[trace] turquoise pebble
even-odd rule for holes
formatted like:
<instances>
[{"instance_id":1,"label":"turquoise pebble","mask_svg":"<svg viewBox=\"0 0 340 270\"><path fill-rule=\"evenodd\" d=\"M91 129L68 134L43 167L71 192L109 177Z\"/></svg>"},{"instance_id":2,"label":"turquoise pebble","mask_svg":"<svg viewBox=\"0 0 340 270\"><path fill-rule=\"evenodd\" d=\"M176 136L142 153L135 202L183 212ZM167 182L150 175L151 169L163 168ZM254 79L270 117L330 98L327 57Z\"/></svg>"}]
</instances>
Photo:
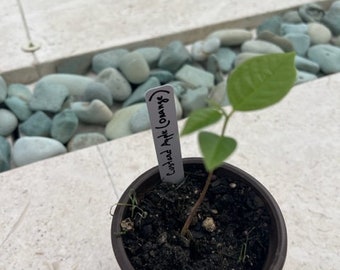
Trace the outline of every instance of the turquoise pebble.
<instances>
[{"instance_id":1,"label":"turquoise pebble","mask_svg":"<svg viewBox=\"0 0 340 270\"><path fill-rule=\"evenodd\" d=\"M72 137L75 133L77 129L79 121L75 113L71 110L67 109L54 116L52 121L51 130L51 137L59 141L64 144L68 142Z\"/></svg>"},{"instance_id":2,"label":"turquoise pebble","mask_svg":"<svg viewBox=\"0 0 340 270\"><path fill-rule=\"evenodd\" d=\"M203 61L207 59L208 55L208 54L203 51L203 41L197 41L193 43L191 47L191 53L193 60L198 61Z\"/></svg>"},{"instance_id":3,"label":"turquoise pebble","mask_svg":"<svg viewBox=\"0 0 340 270\"><path fill-rule=\"evenodd\" d=\"M211 73L192 66L186 64L175 74L175 78L186 83L187 83L193 87L197 87L202 86L209 88L210 88L214 86L214 77Z\"/></svg>"},{"instance_id":4,"label":"turquoise pebble","mask_svg":"<svg viewBox=\"0 0 340 270\"><path fill-rule=\"evenodd\" d=\"M209 95L211 100L222 106L226 106L231 104L230 103L227 95L226 86L226 81L222 81L212 88L210 95Z\"/></svg>"},{"instance_id":5,"label":"turquoise pebble","mask_svg":"<svg viewBox=\"0 0 340 270\"><path fill-rule=\"evenodd\" d=\"M261 32L265 31L269 31L277 35L281 34L280 33L280 29L282 21L282 17L276 15L264 20L257 28L257 32L258 36Z\"/></svg>"},{"instance_id":6,"label":"turquoise pebble","mask_svg":"<svg viewBox=\"0 0 340 270\"><path fill-rule=\"evenodd\" d=\"M122 73L124 76L130 83L137 84L143 83L149 76L150 70L149 66L143 55L137 52L130 52L132 53L128 53L121 57L119 64L119 68Z\"/></svg>"},{"instance_id":7,"label":"turquoise pebble","mask_svg":"<svg viewBox=\"0 0 340 270\"><path fill-rule=\"evenodd\" d=\"M100 133L93 132L89 133L86 133L76 134L69 142L67 146L68 151L74 151L97 145L102 143L107 142L107 141L106 137L102 134Z\"/></svg>"},{"instance_id":8,"label":"turquoise pebble","mask_svg":"<svg viewBox=\"0 0 340 270\"><path fill-rule=\"evenodd\" d=\"M66 153L67 151L63 144L56 140L50 138L34 136L30 137L26 136L18 139L15 143L13 147L12 154L15 165L20 166L26 165L35 162L48 158L50 158L62 154Z\"/></svg>"},{"instance_id":9,"label":"turquoise pebble","mask_svg":"<svg viewBox=\"0 0 340 270\"><path fill-rule=\"evenodd\" d=\"M0 137L0 173L6 171L10 169L10 165L11 149L9 142L7 141L5 137L1 136Z\"/></svg>"},{"instance_id":10,"label":"turquoise pebble","mask_svg":"<svg viewBox=\"0 0 340 270\"><path fill-rule=\"evenodd\" d=\"M106 68L99 73L95 81L104 84L111 93L111 98L109 98L107 92L104 99L104 96L100 99L109 106L113 105L112 104L112 100L120 102L124 101L131 95L132 91L131 85L128 81L117 69L113 68ZM86 88L85 91L93 87L89 84ZM103 89L99 90L104 94L105 90L101 87Z\"/></svg>"},{"instance_id":11,"label":"turquoise pebble","mask_svg":"<svg viewBox=\"0 0 340 270\"><path fill-rule=\"evenodd\" d=\"M123 107L129 106L136 103L145 101L145 93L150 89L155 87L160 86L160 84L159 80L155 77L150 77L147 81L137 87L129 98L123 103Z\"/></svg>"},{"instance_id":12,"label":"turquoise pebble","mask_svg":"<svg viewBox=\"0 0 340 270\"><path fill-rule=\"evenodd\" d=\"M159 47L143 47L135 50L135 52L142 54L148 64L150 68L155 68L157 65L159 58L160 58L161 50Z\"/></svg>"},{"instance_id":13,"label":"turquoise pebble","mask_svg":"<svg viewBox=\"0 0 340 270\"><path fill-rule=\"evenodd\" d=\"M241 51L243 52L258 53L262 54L275 53L283 53L283 50L278 46L269 42L262 40L249 40L251 41L247 41L241 45Z\"/></svg>"},{"instance_id":14,"label":"turquoise pebble","mask_svg":"<svg viewBox=\"0 0 340 270\"><path fill-rule=\"evenodd\" d=\"M5 101L6 106L13 112L20 121L24 121L28 119L32 114L32 112L27 104L28 103L16 96L10 96L12 97L8 97Z\"/></svg>"},{"instance_id":15,"label":"turquoise pebble","mask_svg":"<svg viewBox=\"0 0 340 270\"><path fill-rule=\"evenodd\" d=\"M284 36L288 34L307 34L308 30L308 28L307 24L303 23L297 24L283 23L281 26L280 36Z\"/></svg>"},{"instance_id":16,"label":"turquoise pebble","mask_svg":"<svg viewBox=\"0 0 340 270\"><path fill-rule=\"evenodd\" d=\"M92 59L92 69L95 73L99 73L103 70L107 68L118 68L121 57L128 53L128 50L124 49L115 49L99 53L95 55Z\"/></svg>"},{"instance_id":17,"label":"turquoise pebble","mask_svg":"<svg viewBox=\"0 0 340 270\"><path fill-rule=\"evenodd\" d=\"M245 42L246 41L252 39L252 32L249 31L244 29L238 28L233 28L231 29L224 29L215 31L211 33L208 37L216 37L220 39L221 45L222 46L226 47L231 46L238 46Z\"/></svg>"},{"instance_id":18,"label":"turquoise pebble","mask_svg":"<svg viewBox=\"0 0 340 270\"><path fill-rule=\"evenodd\" d=\"M264 54L258 53L246 52L242 52L237 55L234 63L235 67L239 66L240 65L246 61L254 57L260 56Z\"/></svg>"},{"instance_id":19,"label":"turquoise pebble","mask_svg":"<svg viewBox=\"0 0 340 270\"><path fill-rule=\"evenodd\" d=\"M220 67L218 59L216 55L217 54L212 54L207 58L206 69L207 71L214 75L214 82L217 83L218 83L224 80L222 71Z\"/></svg>"},{"instance_id":20,"label":"turquoise pebble","mask_svg":"<svg viewBox=\"0 0 340 270\"><path fill-rule=\"evenodd\" d=\"M149 117L148 110L145 102L144 104L143 102L144 106L141 106L131 117L129 123L130 128L133 133L135 133L140 132L145 130L150 129L151 126Z\"/></svg>"},{"instance_id":21,"label":"turquoise pebble","mask_svg":"<svg viewBox=\"0 0 340 270\"><path fill-rule=\"evenodd\" d=\"M207 87L206 86L202 86L194 89L189 89L182 95L181 100L183 111L184 116L188 116L192 111L206 107L207 105L208 96L209 92Z\"/></svg>"},{"instance_id":22,"label":"turquoise pebble","mask_svg":"<svg viewBox=\"0 0 340 270\"><path fill-rule=\"evenodd\" d=\"M85 101L91 101L95 99L101 100L103 102L108 106L112 106L113 103L112 96L110 89L103 83L97 82L91 82L86 88L84 92L83 99Z\"/></svg>"},{"instance_id":23,"label":"turquoise pebble","mask_svg":"<svg viewBox=\"0 0 340 270\"><path fill-rule=\"evenodd\" d=\"M56 113L60 111L64 102L69 95L69 91L64 85L60 84L52 84L45 82L39 82L36 86L32 97L29 102L29 106L31 110L36 111L40 111L38 110L49 112Z\"/></svg>"},{"instance_id":24,"label":"turquoise pebble","mask_svg":"<svg viewBox=\"0 0 340 270\"><path fill-rule=\"evenodd\" d=\"M89 77L85 76L70 74L50 74L41 78L37 83L34 90L41 87L46 88L47 88L50 84L52 89L54 87L51 85L61 85L67 88L69 95L74 96L82 96L84 92L85 89L90 82L93 82L93 79Z\"/></svg>"},{"instance_id":25,"label":"turquoise pebble","mask_svg":"<svg viewBox=\"0 0 340 270\"><path fill-rule=\"evenodd\" d=\"M15 115L10 111L6 109L1 109L0 107L0 136L4 136L5 137L11 134L16 128L18 124L18 121Z\"/></svg>"},{"instance_id":26,"label":"turquoise pebble","mask_svg":"<svg viewBox=\"0 0 340 270\"><path fill-rule=\"evenodd\" d=\"M292 11L288 11L283 14L282 17L283 22L288 23L292 23L296 24L301 23L303 22L301 17L300 16L298 11L296 10L290 10Z\"/></svg>"},{"instance_id":27,"label":"turquoise pebble","mask_svg":"<svg viewBox=\"0 0 340 270\"><path fill-rule=\"evenodd\" d=\"M339 47L340 47L340 35L336 37L332 37L331 41L332 45Z\"/></svg>"},{"instance_id":28,"label":"turquoise pebble","mask_svg":"<svg viewBox=\"0 0 340 270\"><path fill-rule=\"evenodd\" d=\"M31 99L32 95L32 93L28 87L26 85L22 84L10 84L8 88L8 96L10 97L15 96L27 102Z\"/></svg>"},{"instance_id":29,"label":"turquoise pebble","mask_svg":"<svg viewBox=\"0 0 340 270\"><path fill-rule=\"evenodd\" d=\"M320 44L324 44L329 43L332 37L332 34L330 30L324 25L320 23L316 22L312 22L308 24L308 34L311 40L311 44L313 45Z\"/></svg>"},{"instance_id":30,"label":"turquoise pebble","mask_svg":"<svg viewBox=\"0 0 340 270\"><path fill-rule=\"evenodd\" d=\"M204 53L209 54L216 52L220 47L221 43L220 39L217 37L215 37L211 36L213 37L208 37L207 39L203 41L203 45L202 49Z\"/></svg>"},{"instance_id":31,"label":"turquoise pebble","mask_svg":"<svg viewBox=\"0 0 340 270\"><path fill-rule=\"evenodd\" d=\"M142 106L144 106L144 103L139 103L117 110L114 114L112 118L107 124L105 127L105 135L109 140L116 139L133 134L130 128L130 120L133 114Z\"/></svg>"},{"instance_id":32,"label":"turquoise pebble","mask_svg":"<svg viewBox=\"0 0 340 270\"><path fill-rule=\"evenodd\" d=\"M170 43L162 50L158 64L158 67L162 69L168 70L173 73L174 73L187 62L188 62L190 58L190 54L181 41L176 40Z\"/></svg>"},{"instance_id":33,"label":"turquoise pebble","mask_svg":"<svg viewBox=\"0 0 340 270\"><path fill-rule=\"evenodd\" d=\"M228 48L221 48L216 52L216 56L218 61L218 65L220 70L225 73L229 72L232 68L236 57L236 53L232 50Z\"/></svg>"},{"instance_id":34,"label":"turquoise pebble","mask_svg":"<svg viewBox=\"0 0 340 270\"><path fill-rule=\"evenodd\" d=\"M284 36L286 39L290 41L293 46L293 47L297 54L301 56L305 56L309 48L311 43L310 38L307 34L297 33L289 33Z\"/></svg>"},{"instance_id":35,"label":"turquoise pebble","mask_svg":"<svg viewBox=\"0 0 340 270\"><path fill-rule=\"evenodd\" d=\"M292 43L287 39L278 35L276 35L271 32L267 31L263 31L258 35L258 39L266 41L274 44L278 46L285 52L289 52L294 50Z\"/></svg>"},{"instance_id":36,"label":"turquoise pebble","mask_svg":"<svg viewBox=\"0 0 340 270\"><path fill-rule=\"evenodd\" d=\"M165 84L173 80L174 79L174 75L169 71L160 69L155 69L150 71L150 77L156 77L159 81L161 84Z\"/></svg>"},{"instance_id":37,"label":"turquoise pebble","mask_svg":"<svg viewBox=\"0 0 340 270\"><path fill-rule=\"evenodd\" d=\"M315 45L309 48L307 55L310 60L315 62L319 64L321 71L325 73L326 74L330 74L338 72L340 72L340 48L329 44L321 44L319 45Z\"/></svg>"},{"instance_id":38,"label":"turquoise pebble","mask_svg":"<svg viewBox=\"0 0 340 270\"><path fill-rule=\"evenodd\" d=\"M113 116L113 113L110 108L107 107L106 104L101 101L101 100L96 99L90 102L75 102L71 103L70 109L77 115L78 119L84 123L96 125L105 125L110 121Z\"/></svg>"},{"instance_id":39,"label":"turquoise pebble","mask_svg":"<svg viewBox=\"0 0 340 270\"><path fill-rule=\"evenodd\" d=\"M174 94L178 97L180 97L186 90L185 83L184 83L180 81L174 80L176 81L172 81L168 84L172 86L174 90Z\"/></svg>"},{"instance_id":40,"label":"turquoise pebble","mask_svg":"<svg viewBox=\"0 0 340 270\"><path fill-rule=\"evenodd\" d=\"M304 71L309 73L316 74L319 72L320 68L319 64L308 59L297 55L295 57L295 65L298 70Z\"/></svg>"},{"instance_id":41,"label":"turquoise pebble","mask_svg":"<svg viewBox=\"0 0 340 270\"><path fill-rule=\"evenodd\" d=\"M336 36L340 35L340 1L334 1L330 8L325 14L322 18L322 23L326 25L332 32L334 36Z\"/></svg>"},{"instance_id":42,"label":"turquoise pebble","mask_svg":"<svg viewBox=\"0 0 340 270\"><path fill-rule=\"evenodd\" d=\"M297 74L297 79L295 83L295 84L299 84L303 83L317 79L317 76L314 74L303 71L298 71Z\"/></svg>"},{"instance_id":43,"label":"turquoise pebble","mask_svg":"<svg viewBox=\"0 0 340 270\"><path fill-rule=\"evenodd\" d=\"M325 12L321 6L319 4L315 3L309 3L299 7L298 10L300 17L306 22L317 22L321 21L324 16Z\"/></svg>"},{"instance_id":44,"label":"turquoise pebble","mask_svg":"<svg viewBox=\"0 0 340 270\"><path fill-rule=\"evenodd\" d=\"M19 125L19 130L22 135L29 136L36 136L49 137L51 128L52 122L51 118L41 111L38 111L33 114L25 121Z\"/></svg>"}]
</instances>

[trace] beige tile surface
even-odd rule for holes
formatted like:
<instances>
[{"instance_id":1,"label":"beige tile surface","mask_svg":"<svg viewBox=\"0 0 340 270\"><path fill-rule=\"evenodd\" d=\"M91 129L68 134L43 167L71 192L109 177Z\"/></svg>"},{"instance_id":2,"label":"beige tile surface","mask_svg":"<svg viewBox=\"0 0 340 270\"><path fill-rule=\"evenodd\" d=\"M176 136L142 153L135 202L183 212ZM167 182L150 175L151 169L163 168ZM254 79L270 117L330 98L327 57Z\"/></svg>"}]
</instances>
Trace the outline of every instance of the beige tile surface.
<instances>
[{"instance_id":1,"label":"beige tile surface","mask_svg":"<svg viewBox=\"0 0 340 270\"><path fill-rule=\"evenodd\" d=\"M230 126L232 134L240 134L240 142L238 151L230 161L240 167L245 169L267 186L277 200L283 212L287 224L289 241L288 254L285 269L314 269L338 269L340 265L340 199L339 195L340 187L340 124L340 74L295 87L282 103L265 111L260 111L253 115L240 115L232 121Z\"/></svg>"},{"instance_id":2,"label":"beige tile surface","mask_svg":"<svg viewBox=\"0 0 340 270\"><path fill-rule=\"evenodd\" d=\"M7 73L12 70L20 70L16 77L21 79L24 81L31 81L37 79L38 77L37 73L34 67L35 60L32 54L24 52L21 47L29 43L20 14L18 5L16 0L10 0L6 1L0 1L0 16L1 20L0 27L0 74L8 81L12 81L13 75ZM20 71L23 69L24 72Z\"/></svg>"},{"instance_id":3,"label":"beige tile surface","mask_svg":"<svg viewBox=\"0 0 340 270\"><path fill-rule=\"evenodd\" d=\"M33 270L68 269L115 269L115 263L110 241L110 228L111 224L110 207L117 201L109 176L96 147L50 159L4 173L0 174L0 270L10 270L29 269Z\"/></svg>"},{"instance_id":4,"label":"beige tile surface","mask_svg":"<svg viewBox=\"0 0 340 270\"><path fill-rule=\"evenodd\" d=\"M127 186L140 174L156 164L156 160L150 130L141 133L23 167L0 174L0 209L1 213L0 226L0 269L118 269L114 259L109 239L111 218L109 214L110 207ZM272 193L280 205L286 220L289 238L289 246L285 270L320 270L339 269L340 225L340 178L340 145L339 140L340 128L339 124L340 114L340 74L328 77L295 87L281 103L270 108L254 113L236 114L230 123L230 134L239 140L238 151L232 156L229 162L247 171L261 181ZM196 135L181 138L183 157L199 155L196 144ZM218 126L214 126L211 130L218 130Z\"/></svg>"},{"instance_id":5,"label":"beige tile surface","mask_svg":"<svg viewBox=\"0 0 340 270\"><path fill-rule=\"evenodd\" d=\"M133 179L157 163L150 130L141 133L23 167L0 174L0 270L35 269L118 269L112 251L110 240L110 208ZM296 86L283 102L269 109L250 114L236 114L230 123L230 133L239 140L238 149L229 162L247 171L261 181L272 193L280 205L286 220L289 238L289 247L285 270L340 270L340 140L340 75L336 74L309 83ZM257 14L314 1L304 0L271 1L261 2L253 0L231 1L129 1L70 1L62 0L53 5L50 1L36 0L22 0L32 38L41 42L43 47L35 54L46 70L51 72L53 65L48 64L62 58L130 43L135 43L165 35L174 37L180 32L229 20L234 20ZM20 78L30 80L38 75L32 66L34 62L33 55L21 52L21 45L26 39L16 0L0 1L0 50L0 71L13 80ZM195 136L181 138L183 157L199 155ZM204 35L204 29L185 36L188 40L199 35ZM163 37L156 42L166 43L168 39ZM21 69L14 74L7 71ZM244 19L246 25L250 19Z\"/></svg>"},{"instance_id":6,"label":"beige tile surface","mask_svg":"<svg viewBox=\"0 0 340 270\"><path fill-rule=\"evenodd\" d=\"M39 71L42 75L55 71L56 63L72 56L88 54L115 47L125 46L129 44L133 47L145 44L163 46L175 38L180 39L184 42L190 42L204 37L211 31L225 26L236 27L247 27L257 25L264 18L262 14L270 17L269 13L301 5L314 0L259 1L255 0L235 0L221 1L217 0L163 1L153 0L141 1L127 0L123 1L107 0L98 1L94 0L83 1L79 0L61 0L55 3L43 0L21 0L32 40L41 43L41 49L35 52L35 56L40 64ZM23 54L20 48L25 39L19 12L14 0L10 1L3 1L0 7L4 6L5 10L11 9L5 17L5 23L0 25L0 31L5 53L1 55L0 60L7 62L2 72L7 72L6 78L13 82L31 82L34 75L34 70L30 69L17 75L10 71L25 68L32 66L32 55Z\"/></svg>"},{"instance_id":7,"label":"beige tile surface","mask_svg":"<svg viewBox=\"0 0 340 270\"><path fill-rule=\"evenodd\" d=\"M58 1L58 5L51 5L48 1L40 0L25 0L23 4L26 12L28 23L31 29L32 36L43 41L43 49L36 52L39 62L44 62L86 52L134 43L199 28L256 15L288 8L313 1L307 0L293 1L295 0L261 2L253 0L234 1L236 0L222 1L215 0L207 1L182 1L178 0L172 1L160 1L156 0L140 1L127 0L123 1L105 0L100 2L93 0L86 1L76 0L71 1L65 0ZM189 38L183 36L184 40Z\"/></svg>"}]
</instances>

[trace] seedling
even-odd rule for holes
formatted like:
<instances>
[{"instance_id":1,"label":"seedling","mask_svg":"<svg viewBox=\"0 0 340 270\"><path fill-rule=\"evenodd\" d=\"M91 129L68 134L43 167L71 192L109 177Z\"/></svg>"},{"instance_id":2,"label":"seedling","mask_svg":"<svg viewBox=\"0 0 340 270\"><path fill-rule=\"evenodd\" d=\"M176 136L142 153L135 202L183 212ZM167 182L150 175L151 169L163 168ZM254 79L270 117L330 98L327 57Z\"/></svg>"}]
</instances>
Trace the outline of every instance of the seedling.
<instances>
[{"instance_id":1,"label":"seedling","mask_svg":"<svg viewBox=\"0 0 340 270\"><path fill-rule=\"evenodd\" d=\"M228 77L226 90L231 106L230 111L215 103L211 103L209 107L197 110L190 114L186 122L181 134L186 135L199 130L223 120L222 130L220 134L204 131L199 131L198 135L199 145L203 158L205 167L208 173L207 179L198 199L192 208L181 231L182 236L186 236L193 219L207 192L211 182L214 170L220 166L236 149L237 143L235 139L225 135L228 123L235 112L244 112L257 110L266 108L278 102L286 96L296 81L296 71L294 63L295 53L290 51L290 53L274 54L270 54L253 58L245 62L236 68Z\"/></svg>"},{"instance_id":2,"label":"seedling","mask_svg":"<svg viewBox=\"0 0 340 270\"><path fill-rule=\"evenodd\" d=\"M119 203L115 204L118 205L129 207L131 212L130 216L125 219L121 221L121 232L117 233L117 235L122 235L130 231L133 231L135 227L135 223L131 220L137 220L145 219L147 216L147 212L143 211L138 205L138 201L135 190L131 190L130 193L129 198L131 202L132 203L126 204ZM112 207L111 210L112 212Z\"/></svg>"}]
</instances>

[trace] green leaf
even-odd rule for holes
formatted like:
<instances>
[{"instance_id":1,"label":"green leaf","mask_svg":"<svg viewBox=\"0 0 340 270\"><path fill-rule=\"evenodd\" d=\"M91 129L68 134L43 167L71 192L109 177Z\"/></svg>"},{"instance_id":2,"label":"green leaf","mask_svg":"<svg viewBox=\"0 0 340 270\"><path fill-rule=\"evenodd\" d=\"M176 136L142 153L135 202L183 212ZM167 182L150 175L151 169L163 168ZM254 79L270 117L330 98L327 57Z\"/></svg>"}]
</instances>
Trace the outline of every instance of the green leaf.
<instances>
[{"instance_id":1,"label":"green leaf","mask_svg":"<svg viewBox=\"0 0 340 270\"><path fill-rule=\"evenodd\" d=\"M197 110L196 110L191 113L186 121L185 125L181 133L182 135L186 135L205 127L214 123L215 123L220 119L222 115L221 111L219 111L215 108L209 107L201 109Z\"/></svg>"},{"instance_id":2,"label":"green leaf","mask_svg":"<svg viewBox=\"0 0 340 270\"><path fill-rule=\"evenodd\" d=\"M235 110L242 111L247 111L261 109L277 103L287 94L294 84L296 80L296 71L294 63L295 53L290 53L270 54L253 58L243 63L230 74L227 83L227 91L230 102Z\"/></svg>"},{"instance_id":3,"label":"green leaf","mask_svg":"<svg viewBox=\"0 0 340 270\"><path fill-rule=\"evenodd\" d=\"M205 166L208 171L212 171L222 164L223 161L233 153L236 148L237 142L233 138L229 137L222 137L210 132L199 132L199 143L200 147L203 157Z\"/></svg>"}]
</instances>

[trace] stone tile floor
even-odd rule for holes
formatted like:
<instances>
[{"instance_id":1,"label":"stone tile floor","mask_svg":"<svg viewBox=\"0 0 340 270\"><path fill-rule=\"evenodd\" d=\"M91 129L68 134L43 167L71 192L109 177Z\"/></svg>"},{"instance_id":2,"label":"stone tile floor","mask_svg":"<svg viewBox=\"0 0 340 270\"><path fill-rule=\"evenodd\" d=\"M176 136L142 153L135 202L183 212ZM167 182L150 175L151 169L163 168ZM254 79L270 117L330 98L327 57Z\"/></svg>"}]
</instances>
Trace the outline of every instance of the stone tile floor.
<instances>
[{"instance_id":1,"label":"stone tile floor","mask_svg":"<svg viewBox=\"0 0 340 270\"><path fill-rule=\"evenodd\" d=\"M149 130L141 133L75 152L39 162L0 174L0 203L1 207L0 232L0 269L118 269L110 245L110 208L130 182L140 174L157 163ZM229 162L244 169L261 181L272 193L281 207L287 223L289 238L289 248L285 269L338 269L340 265L339 253L340 239L340 202L339 191L340 159L339 127L340 111L340 75L338 74L302 85L296 86L283 102L269 109L250 114L237 114L230 124L230 134L238 137L239 145L238 149ZM199 155L196 146L196 135L181 138L183 157Z\"/></svg>"},{"instance_id":2,"label":"stone tile floor","mask_svg":"<svg viewBox=\"0 0 340 270\"><path fill-rule=\"evenodd\" d=\"M133 179L156 163L150 130L132 136L39 162L0 174L0 270L36 269L119 269L112 252L110 240L110 208ZM229 162L244 169L257 178L270 190L280 205L286 220L289 238L289 245L285 270L301 270L340 269L340 165L340 125L340 75L336 74L312 82L296 86L283 102L266 110L250 114L237 114L230 124L230 133L238 138L239 147ZM296 1L262 2L249 0L239 1L209 1L209 10L205 1L143 1L138 4L134 1L102 1L100 6L94 1L59 1L57 5L42 0L22 1L33 40L39 40L43 46L39 53L25 54L18 49L26 40L15 0L0 2L2 23L0 27L2 72L15 79L22 75L28 79L35 79L36 63L45 63L46 73L53 65L54 60L118 45L159 37L164 33L173 33L222 21L227 15L235 19L296 5ZM183 157L199 155L196 145L196 135L181 138ZM148 24L137 23L148 17ZM164 10L170 11L165 16L161 17ZM313 1L299 1L299 4Z\"/></svg>"},{"instance_id":3,"label":"stone tile floor","mask_svg":"<svg viewBox=\"0 0 340 270\"><path fill-rule=\"evenodd\" d=\"M182 1L178 0L170 1L161 1L153 0L139 1L127 0L123 1L103 0L99 2L95 0L89 0L85 2L80 0L61 0L57 3L41 0L8 0L0 2L0 14L1 18L0 31L0 64L0 72L8 83L31 83L43 75L55 72L56 64L64 59L80 55L92 55L96 52L115 47L134 47L144 44L150 44L163 46L175 38L179 38L184 42L190 42L206 36L206 34L225 25L241 27L250 27L259 23L263 18L263 13L268 15L273 12L297 6L314 1L310 0L263 1L251 0L239 1L235 0L221 1L216 0L204 1ZM41 48L33 53L22 52L21 47L29 44L22 17L20 13L19 2L21 4L31 40L34 44L40 44ZM331 1L320 1L326 3Z\"/></svg>"}]
</instances>

